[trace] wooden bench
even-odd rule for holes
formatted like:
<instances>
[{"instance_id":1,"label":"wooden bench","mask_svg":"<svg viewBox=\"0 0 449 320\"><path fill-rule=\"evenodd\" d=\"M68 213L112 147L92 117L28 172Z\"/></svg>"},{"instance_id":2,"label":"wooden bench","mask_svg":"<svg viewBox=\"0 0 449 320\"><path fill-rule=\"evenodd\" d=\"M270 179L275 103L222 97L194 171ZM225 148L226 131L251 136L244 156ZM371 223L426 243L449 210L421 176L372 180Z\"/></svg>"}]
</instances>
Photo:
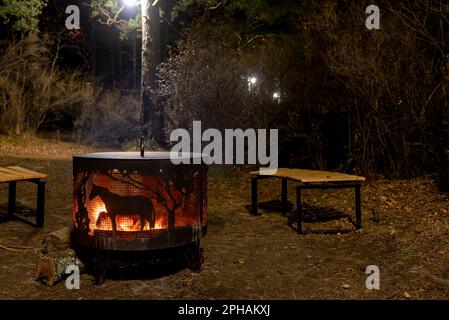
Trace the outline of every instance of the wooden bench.
<instances>
[{"instance_id":1,"label":"wooden bench","mask_svg":"<svg viewBox=\"0 0 449 320\"><path fill-rule=\"evenodd\" d=\"M287 212L287 186L288 180L296 182L296 202L297 230L298 234L302 234L302 215L301 192L304 189L331 189L354 188L355 192L355 227L358 229L362 227L361 204L361 184L365 181L364 177L340 173L325 171L282 168L270 170L266 169L251 172L252 178L252 201L251 210L253 214L258 215L257 190L257 183L259 179L273 178L277 178L281 179L281 197L282 211ZM333 231L326 230L318 233L336 233Z\"/></svg>"},{"instance_id":2,"label":"wooden bench","mask_svg":"<svg viewBox=\"0 0 449 320\"><path fill-rule=\"evenodd\" d=\"M45 186L48 176L44 174L36 172L17 166L11 166L7 167L0 167L0 183L9 183L8 206L8 216L11 218L17 218L35 227L42 228L44 224L44 216L45 194ZM30 182L37 184L37 200L36 217L35 221L23 216L16 212L16 186L17 182L23 182L21 181Z\"/></svg>"}]
</instances>

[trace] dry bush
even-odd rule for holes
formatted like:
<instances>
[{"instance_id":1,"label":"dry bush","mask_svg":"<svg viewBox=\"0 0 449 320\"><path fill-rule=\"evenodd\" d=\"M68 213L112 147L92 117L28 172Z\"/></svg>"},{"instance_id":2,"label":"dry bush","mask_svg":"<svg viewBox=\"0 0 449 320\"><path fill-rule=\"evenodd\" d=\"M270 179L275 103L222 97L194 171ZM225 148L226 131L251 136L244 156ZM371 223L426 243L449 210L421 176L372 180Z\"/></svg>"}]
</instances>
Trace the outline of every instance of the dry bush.
<instances>
[{"instance_id":1,"label":"dry bush","mask_svg":"<svg viewBox=\"0 0 449 320\"><path fill-rule=\"evenodd\" d=\"M187 38L179 43L177 54L171 56L167 63L160 66L159 71L161 78L159 89L157 93L159 99L164 105L165 113L166 133L168 137L170 131L176 128L190 128L193 120L200 120L207 126L220 129L228 127L232 124L244 125L247 120L243 115L246 102L244 101L248 91L246 79L247 71L242 71L242 65L238 58L237 52L233 48L237 39L230 35L231 30L225 30L212 34L206 35L204 30L192 30ZM216 33L222 39L217 39Z\"/></svg>"},{"instance_id":2,"label":"dry bush","mask_svg":"<svg viewBox=\"0 0 449 320\"><path fill-rule=\"evenodd\" d=\"M297 24L293 32L273 35L262 31L255 35L251 26L243 33L232 19L214 22L198 20L192 29L186 31L176 50L160 70L161 86L157 94L166 111L167 134L176 127L190 128L192 120L202 120L205 126L221 129L242 127L265 128L279 128L281 159L287 165L337 169L352 171L355 164L361 173L370 176L381 173L397 176L412 176L436 170L441 151L441 117L446 86L439 77L447 64L447 50L436 52L447 47L441 41L449 29L444 12L438 12L438 6L430 8L428 4L438 0L415 0L421 4L421 12L430 12L439 17L431 28L426 23L431 20L428 15L414 17L412 2L382 2L381 31L369 31L365 28L366 4L347 0L327 0L322 2L308 2L303 15L295 16ZM254 73L261 79L259 92L249 95L244 77ZM271 95L274 90L282 90L281 104L272 103Z\"/></svg>"},{"instance_id":3,"label":"dry bush","mask_svg":"<svg viewBox=\"0 0 449 320\"><path fill-rule=\"evenodd\" d=\"M438 120L438 110L435 92L437 86L434 81L433 62L419 44L415 31L411 29L389 10L383 9L381 31L367 31L364 27L364 5L348 2L343 13L336 16L332 14L327 24L321 24L315 19L313 27L326 36L328 44L322 54L329 69L337 76L353 96L351 115L352 130L351 139L352 150L363 172L369 175L379 170L388 171L394 175L410 175L419 174L435 165L438 157L438 142L435 135L435 124Z\"/></svg>"},{"instance_id":4,"label":"dry bush","mask_svg":"<svg viewBox=\"0 0 449 320\"><path fill-rule=\"evenodd\" d=\"M306 165L322 169L327 165L325 155L328 142L322 133L330 123L320 114L346 103L340 99L328 100L326 95L320 93L323 89L323 83L328 84L328 89L338 92L339 83L330 83L327 69L325 65L304 49L305 36L301 34L251 34L239 33L239 28L229 21L215 22L213 25L199 19L191 30L187 31L166 63L159 68L159 72L161 80L157 96L165 111L166 138L174 128L190 128L193 120L201 120L204 128L251 128L280 129L279 144L281 161L287 165ZM248 90L247 77L252 75L258 78L257 88L253 91ZM279 103L273 100L273 92L278 92L282 95ZM335 100L339 101L337 106L334 105Z\"/></svg>"},{"instance_id":5,"label":"dry bush","mask_svg":"<svg viewBox=\"0 0 449 320\"><path fill-rule=\"evenodd\" d=\"M7 134L20 134L26 132L34 132L40 128L50 114L54 115L74 108L88 98L86 94L86 84L80 81L81 77L77 72L64 72L55 67L51 56L44 42L32 36L15 44L10 44L0 52L0 67L2 71L0 75L0 133Z\"/></svg>"},{"instance_id":6,"label":"dry bush","mask_svg":"<svg viewBox=\"0 0 449 320\"><path fill-rule=\"evenodd\" d=\"M62 119L68 119L74 123L65 125L73 128L73 138L80 142L99 145L118 146L137 136L137 128L139 112L139 100L131 94L123 94L117 89L104 90L99 86L89 82L77 71L60 70L57 66L56 61L57 57L51 56L48 43L36 38L30 37L18 43L9 45L0 51L0 67L2 71L0 75L0 134L12 134L33 133Z\"/></svg>"},{"instance_id":7,"label":"dry bush","mask_svg":"<svg viewBox=\"0 0 449 320\"><path fill-rule=\"evenodd\" d=\"M237 28L231 23L216 23L207 27L204 21L199 21L185 33L185 38L179 42L176 49L166 63L162 64L159 69L160 82L159 89L156 93L159 103L163 105L167 140L172 130L178 128L190 128L193 120L201 120L204 128L215 128L221 130L228 128L252 128L279 129L283 131L282 142L291 141L304 134L296 129L301 121L297 123L300 106L298 96L302 94L298 89L304 79L296 74L301 49L294 37L280 37L273 35L258 37L245 37L237 32ZM248 85L248 76L255 76L258 80L257 85L250 91ZM279 103L273 99L273 92L280 92L281 98ZM292 125L296 130L291 130Z\"/></svg>"},{"instance_id":8,"label":"dry bush","mask_svg":"<svg viewBox=\"0 0 449 320\"><path fill-rule=\"evenodd\" d=\"M110 89L106 90L102 90L92 93L92 98L89 103L82 104L74 124L75 128L74 132L76 136L76 140L93 145L104 146L119 147L125 144L131 140L137 139L139 135L139 126L140 102L139 98L129 94L123 94L117 89Z\"/></svg>"}]
</instances>

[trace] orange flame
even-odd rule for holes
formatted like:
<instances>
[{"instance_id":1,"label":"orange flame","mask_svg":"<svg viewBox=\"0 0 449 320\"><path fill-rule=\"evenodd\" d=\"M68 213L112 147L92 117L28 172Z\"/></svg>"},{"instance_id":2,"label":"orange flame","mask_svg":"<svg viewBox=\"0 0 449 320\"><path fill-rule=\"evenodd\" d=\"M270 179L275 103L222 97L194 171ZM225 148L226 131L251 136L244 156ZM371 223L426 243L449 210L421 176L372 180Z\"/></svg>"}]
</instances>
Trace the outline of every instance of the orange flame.
<instances>
[{"instance_id":1,"label":"orange flame","mask_svg":"<svg viewBox=\"0 0 449 320\"><path fill-rule=\"evenodd\" d=\"M89 213L90 224L89 222L90 235L93 235L94 230L112 231L113 229L111 221L106 209L105 205L103 201L97 197L91 201ZM132 216L116 215L116 227L117 231L140 231L141 229L140 216ZM158 218L155 222L155 225L153 229L163 229L162 221ZM151 230L149 222L145 220L145 224L143 230L146 231Z\"/></svg>"}]
</instances>

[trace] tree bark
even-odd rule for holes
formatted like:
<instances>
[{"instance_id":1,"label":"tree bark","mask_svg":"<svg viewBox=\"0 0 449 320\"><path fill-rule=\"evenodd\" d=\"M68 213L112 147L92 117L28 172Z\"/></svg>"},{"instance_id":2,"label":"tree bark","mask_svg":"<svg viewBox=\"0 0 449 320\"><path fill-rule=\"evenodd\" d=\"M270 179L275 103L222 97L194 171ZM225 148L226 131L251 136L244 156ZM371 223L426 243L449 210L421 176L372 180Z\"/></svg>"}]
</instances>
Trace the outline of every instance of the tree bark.
<instances>
[{"instance_id":1,"label":"tree bark","mask_svg":"<svg viewBox=\"0 0 449 320\"><path fill-rule=\"evenodd\" d=\"M161 60L160 23L159 3L153 6L151 0L141 0L142 12L142 51L141 74L142 125L145 136L153 138L159 146L164 145L163 132L163 119L160 108L158 108L152 92L155 88L157 78L156 73L156 69Z\"/></svg>"},{"instance_id":2,"label":"tree bark","mask_svg":"<svg viewBox=\"0 0 449 320\"><path fill-rule=\"evenodd\" d=\"M173 0L165 0L161 2L161 7L163 14L163 22L161 28L161 41L162 45L161 50L161 56L166 58L167 54L167 49L169 41L169 33L171 25L170 25L172 17L171 12L172 12L173 4L174 6Z\"/></svg>"},{"instance_id":3,"label":"tree bark","mask_svg":"<svg viewBox=\"0 0 449 320\"><path fill-rule=\"evenodd\" d=\"M442 131L441 140L439 180L439 186L440 190L445 192L449 192L449 104L448 97L449 67L449 61L444 61L442 69L442 94L443 106L441 114L441 123Z\"/></svg>"},{"instance_id":4,"label":"tree bark","mask_svg":"<svg viewBox=\"0 0 449 320\"><path fill-rule=\"evenodd\" d=\"M137 73L137 36L135 32L133 32L132 35L132 89L134 90L138 88Z\"/></svg>"}]
</instances>

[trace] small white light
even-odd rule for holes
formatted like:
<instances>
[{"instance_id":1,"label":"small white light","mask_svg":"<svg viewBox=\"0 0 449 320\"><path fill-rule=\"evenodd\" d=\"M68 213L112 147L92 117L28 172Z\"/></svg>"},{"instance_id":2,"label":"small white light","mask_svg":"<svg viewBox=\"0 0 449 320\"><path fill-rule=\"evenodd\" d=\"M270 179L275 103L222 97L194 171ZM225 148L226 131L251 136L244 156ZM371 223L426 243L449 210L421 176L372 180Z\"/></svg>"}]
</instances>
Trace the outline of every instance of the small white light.
<instances>
[{"instance_id":1,"label":"small white light","mask_svg":"<svg viewBox=\"0 0 449 320\"><path fill-rule=\"evenodd\" d=\"M279 99L280 97L280 93L276 92L274 93L273 94L273 99Z\"/></svg>"},{"instance_id":2,"label":"small white light","mask_svg":"<svg viewBox=\"0 0 449 320\"><path fill-rule=\"evenodd\" d=\"M249 80L250 83L254 85L255 84L257 83L257 78L255 77L250 77Z\"/></svg>"},{"instance_id":3,"label":"small white light","mask_svg":"<svg viewBox=\"0 0 449 320\"><path fill-rule=\"evenodd\" d=\"M133 7L137 6L138 2L138 0L123 0L124 4L129 7Z\"/></svg>"}]
</instances>

